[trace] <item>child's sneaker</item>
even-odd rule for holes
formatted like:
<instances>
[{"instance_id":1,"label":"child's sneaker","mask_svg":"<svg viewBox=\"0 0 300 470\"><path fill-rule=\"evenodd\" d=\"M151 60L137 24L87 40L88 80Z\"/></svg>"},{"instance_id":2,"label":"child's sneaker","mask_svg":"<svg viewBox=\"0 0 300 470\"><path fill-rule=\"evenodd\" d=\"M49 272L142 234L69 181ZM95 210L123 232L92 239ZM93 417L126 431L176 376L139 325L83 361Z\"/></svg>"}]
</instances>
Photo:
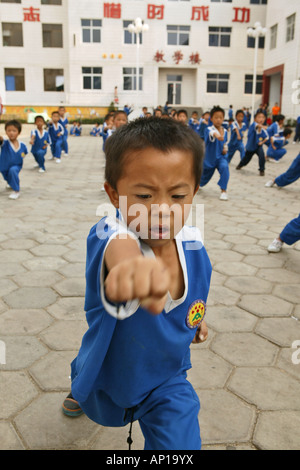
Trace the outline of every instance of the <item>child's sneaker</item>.
<instances>
[{"instance_id":1,"label":"child's sneaker","mask_svg":"<svg viewBox=\"0 0 300 470\"><path fill-rule=\"evenodd\" d=\"M269 245L268 250L271 253L276 253L280 252L283 245L283 242L280 240L276 239Z\"/></svg>"},{"instance_id":2,"label":"child's sneaker","mask_svg":"<svg viewBox=\"0 0 300 470\"><path fill-rule=\"evenodd\" d=\"M269 188L274 186L275 184L276 183L272 180L269 181L265 184L266 185L264 186Z\"/></svg>"},{"instance_id":3,"label":"child's sneaker","mask_svg":"<svg viewBox=\"0 0 300 470\"><path fill-rule=\"evenodd\" d=\"M48 157L48 160L53 160L54 158L52 155Z\"/></svg>"},{"instance_id":4,"label":"child's sneaker","mask_svg":"<svg viewBox=\"0 0 300 470\"><path fill-rule=\"evenodd\" d=\"M40 168L39 167L39 171L38 169L39 173L43 173L46 171L44 169Z\"/></svg>"},{"instance_id":5,"label":"child's sneaker","mask_svg":"<svg viewBox=\"0 0 300 470\"><path fill-rule=\"evenodd\" d=\"M15 192L15 191L11 193L9 197L9 198L14 200L18 199L20 195L19 192Z\"/></svg>"},{"instance_id":6,"label":"child's sneaker","mask_svg":"<svg viewBox=\"0 0 300 470\"><path fill-rule=\"evenodd\" d=\"M61 159L57 158L56 159L56 163L59 164L61 163Z\"/></svg>"},{"instance_id":7,"label":"child's sneaker","mask_svg":"<svg viewBox=\"0 0 300 470\"><path fill-rule=\"evenodd\" d=\"M220 196L220 200L224 201L228 201L228 196L226 192L222 192Z\"/></svg>"}]
</instances>

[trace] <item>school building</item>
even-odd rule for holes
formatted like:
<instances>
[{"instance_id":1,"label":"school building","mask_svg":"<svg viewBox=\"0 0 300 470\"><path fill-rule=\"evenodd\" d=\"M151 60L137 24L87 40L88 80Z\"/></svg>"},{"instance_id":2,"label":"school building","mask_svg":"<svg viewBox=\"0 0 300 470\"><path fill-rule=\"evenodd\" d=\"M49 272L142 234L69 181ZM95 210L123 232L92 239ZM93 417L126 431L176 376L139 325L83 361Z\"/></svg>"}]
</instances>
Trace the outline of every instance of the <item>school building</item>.
<instances>
[{"instance_id":1,"label":"school building","mask_svg":"<svg viewBox=\"0 0 300 470\"><path fill-rule=\"evenodd\" d=\"M167 101L173 107L210 109L215 103L227 108L251 107L253 85L254 55L254 38L247 37L247 29L257 22L269 28L267 35L260 38L257 63L256 108L264 100L273 105L276 100L282 103L282 110L288 117L295 118L299 113L296 90L291 90L300 76L299 50L300 34L300 0L290 0L283 5L282 0L162 0L90 0L0 0L0 94L5 111L46 110L61 104L76 110L75 114L100 115L114 100L121 108L126 104L140 107L144 105L152 108ZM150 28L138 36L129 32L128 26L138 17Z\"/></svg>"}]
</instances>

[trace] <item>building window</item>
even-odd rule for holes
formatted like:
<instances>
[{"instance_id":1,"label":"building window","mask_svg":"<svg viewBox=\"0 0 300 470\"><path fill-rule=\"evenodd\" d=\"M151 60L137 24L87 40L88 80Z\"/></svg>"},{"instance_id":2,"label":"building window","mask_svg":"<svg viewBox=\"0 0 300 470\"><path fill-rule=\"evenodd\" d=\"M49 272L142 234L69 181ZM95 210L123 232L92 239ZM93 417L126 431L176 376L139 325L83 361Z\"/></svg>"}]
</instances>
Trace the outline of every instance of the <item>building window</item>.
<instances>
[{"instance_id":1,"label":"building window","mask_svg":"<svg viewBox=\"0 0 300 470\"><path fill-rule=\"evenodd\" d=\"M127 28L128 28L129 24L133 24L133 20L125 20L124 22L123 20L124 39L124 44L136 44L137 42L137 35L134 33L130 33ZM139 36L139 41L141 45L142 43L142 33L140 33Z\"/></svg>"},{"instance_id":2,"label":"building window","mask_svg":"<svg viewBox=\"0 0 300 470\"><path fill-rule=\"evenodd\" d=\"M25 70L21 68L5 68L4 73L5 71L5 85L6 91L25 91Z\"/></svg>"},{"instance_id":3,"label":"building window","mask_svg":"<svg viewBox=\"0 0 300 470\"><path fill-rule=\"evenodd\" d=\"M188 46L189 42L190 26L185 26L167 25L167 44L169 45L184 46Z\"/></svg>"},{"instance_id":4,"label":"building window","mask_svg":"<svg viewBox=\"0 0 300 470\"><path fill-rule=\"evenodd\" d=\"M247 36L247 47L250 48L255 48L255 38ZM261 36L258 39L258 48L260 49L264 49L265 45L265 37Z\"/></svg>"},{"instance_id":5,"label":"building window","mask_svg":"<svg viewBox=\"0 0 300 470\"><path fill-rule=\"evenodd\" d=\"M100 43L101 41L101 30L102 22L101 20L83 19L81 20L82 32L82 42L85 43Z\"/></svg>"},{"instance_id":6,"label":"building window","mask_svg":"<svg viewBox=\"0 0 300 470\"><path fill-rule=\"evenodd\" d=\"M270 50L275 49L277 45L277 40L278 26L277 24L272 27L271 26L270 33Z\"/></svg>"},{"instance_id":7,"label":"building window","mask_svg":"<svg viewBox=\"0 0 300 470\"><path fill-rule=\"evenodd\" d=\"M250 0L250 4L257 4L266 5L268 2L268 0Z\"/></svg>"},{"instance_id":8,"label":"building window","mask_svg":"<svg viewBox=\"0 0 300 470\"><path fill-rule=\"evenodd\" d=\"M191 1L189 0L167 0L170 1Z\"/></svg>"},{"instance_id":9,"label":"building window","mask_svg":"<svg viewBox=\"0 0 300 470\"><path fill-rule=\"evenodd\" d=\"M286 21L287 23L287 29L286 38L286 42L290 42L290 41L294 40L295 34L295 30L296 14L292 14L294 15L289 16Z\"/></svg>"},{"instance_id":10,"label":"building window","mask_svg":"<svg viewBox=\"0 0 300 470\"><path fill-rule=\"evenodd\" d=\"M228 93L229 81L230 74L207 74L207 93Z\"/></svg>"},{"instance_id":11,"label":"building window","mask_svg":"<svg viewBox=\"0 0 300 470\"><path fill-rule=\"evenodd\" d=\"M245 75L245 94L252 94L253 92L253 82L254 76L252 75ZM256 93L257 95L261 95L262 94L263 82L263 76L261 75L257 75L256 89Z\"/></svg>"},{"instance_id":12,"label":"building window","mask_svg":"<svg viewBox=\"0 0 300 470\"><path fill-rule=\"evenodd\" d=\"M43 47L46 48L62 48L63 46L63 40L62 25L60 24L44 24L42 25Z\"/></svg>"},{"instance_id":13,"label":"building window","mask_svg":"<svg viewBox=\"0 0 300 470\"><path fill-rule=\"evenodd\" d=\"M0 0L0 3L21 3L21 0Z\"/></svg>"},{"instance_id":14,"label":"building window","mask_svg":"<svg viewBox=\"0 0 300 470\"><path fill-rule=\"evenodd\" d=\"M101 90L102 86L102 68L100 67L82 67L83 85L83 89L86 90Z\"/></svg>"},{"instance_id":15,"label":"building window","mask_svg":"<svg viewBox=\"0 0 300 470\"><path fill-rule=\"evenodd\" d=\"M136 68L123 68L123 89L126 90L136 90ZM141 67L139 70L139 90L141 91L143 88L143 70Z\"/></svg>"},{"instance_id":16,"label":"building window","mask_svg":"<svg viewBox=\"0 0 300 470\"><path fill-rule=\"evenodd\" d=\"M23 47L23 34L22 23L2 23L2 36L3 46L8 47Z\"/></svg>"},{"instance_id":17,"label":"building window","mask_svg":"<svg viewBox=\"0 0 300 470\"><path fill-rule=\"evenodd\" d=\"M209 27L209 46L212 47L230 47L231 38L231 34L232 28L230 27Z\"/></svg>"},{"instance_id":18,"label":"building window","mask_svg":"<svg viewBox=\"0 0 300 470\"><path fill-rule=\"evenodd\" d=\"M211 2L221 2L228 3L232 3L232 0L211 0Z\"/></svg>"},{"instance_id":19,"label":"building window","mask_svg":"<svg viewBox=\"0 0 300 470\"><path fill-rule=\"evenodd\" d=\"M64 91L64 73L63 69L44 69L44 91L56 92L60 92Z\"/></svg>"},{"instance_id":20,"label":"building window","mask_svg":"<svg viewBox=\"0 0 300 470\"><path fill-rule=\"evenodd\" d=\"M44 5L62 5L62 0L41 0L41 4Z\"/></svg>"}]
</instances>

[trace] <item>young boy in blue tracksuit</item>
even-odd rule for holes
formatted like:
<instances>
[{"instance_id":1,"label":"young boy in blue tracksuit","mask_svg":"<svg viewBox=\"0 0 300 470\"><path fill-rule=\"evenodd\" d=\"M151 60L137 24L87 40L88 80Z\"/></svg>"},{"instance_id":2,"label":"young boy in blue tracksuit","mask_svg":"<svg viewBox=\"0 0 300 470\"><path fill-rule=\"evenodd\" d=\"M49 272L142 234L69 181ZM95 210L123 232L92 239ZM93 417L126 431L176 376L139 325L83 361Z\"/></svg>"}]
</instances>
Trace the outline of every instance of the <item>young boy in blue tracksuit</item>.
<instances>
[{"instance_id":1,"label":"young boy in blue tracksuit","mask_svg":"<svg viewBox=\"0 0 300 470\"><path fill-rule=\"evenodd\" d=\"M209 125L210 115L210 113L208 112L204 112L199 122L198 134L203 141L205 140L205 131Z\"/></svg>"},{"instance_id":2,"label":"young boy in blue tracksuit","mask_svg":"<svg viewBox=\"0 0 300 470\"><path fill-rule=\"evenodd\" d=\"M272 136L270 139L270 145L267 151L267 157L269 161L273 161L278 162L287 152L287 150L283 147L289 144L288 139L290 138L292 134L292 130L288 128L285 128L282 136Z\"/></svg>"},{"instance_id":3,"label":"young boy in blue tracksuit","mask_svg":"<svg viewBox=\"0 0 300 470\"><path fill-rule=\"evenodd\" d=\"M295 144L300 141L300 117L299 115L296 122L296 126L294 139L293 144Z\"/></svg>"},{"instance_id":4,"label":"young boy in blue tracksuit","mask_svg":"<svg viewBox=\"0 0 300 470\"><path fill-rule=\"evenodd\" d=\"M236 151L240 151L240 159L242 160L245 155L245 148L243 140L244 134L247 129L247 125L244 121L244 114L243 110L238 110L236 113L236 119L232 125L231 132L231 137L228 146L228 162L230 163Z\"/></svg>"},{"instance_id":5,"label":"young boy in blue tracksuit","mask_svg":"<svg viewBox=\"0 0 300 470\"><path fill-rule=\"evenodd\" d=\"M226 201L228 200L227 189L229 178L229 170L227 156L228 147L227 146L228 132L223 126L225 111L219 107L214 107L210 113L210 118L212 122L212 125L207 127L205 134L205 156L203 166L203 172L199 187L205 186L211 179L216 169L218 170L220 177L218 184L221 189L221 193L220 200Z\"/></svg>"},{"instance_id":6,"label":"young boy in blue tracksuit","mask_svg":"<svg viewBox=\"0 0 300 470\"><path fill-rule=\"evenodd\" d=\"M263 148L263 145L269 140L269 136L263 125L265 118L264 114L260 111L258 111L255 116L255 119L253 123L249 128L245 155L236 168L238 170L247 165L251 160L254 154L257 154L259 161L259 168L260 176L264 176L265 168L265 156Z\"/></svg>"},{"instance_id":7,"label":"young boy in blue tracksuit","mask_svg":"<svg viewBox=\"0 0 300 470\"><path fill-rule=\"evenodd\" d=\"M285 243L290 246L294 244L300 240L300 213L299 216L289 222L284 228L278 237L269 245L268 250L271 253L275 253L280 252L284 244Z\"/></svg>"},{"instance_id":8,"label":"young boy in blue tracksuit","mask_svg":"<svg viewBox=\"0 0 300 470\"><path fill-rule=\"evenodd\" d=\"M90 135L96 137L100 136L101 131L101 127L99 122L97 122L93 127L90 133Z\"/></svg>"},{"instance_id":9,"label":"young boy in blue tracksuit","mask_svg":"<svg viewBox=\"0 0 300 470\"><path fill-rule=\"evenodd\" d=\"M188 122L188 126L194 130L195 132L199 132L199 127L200 125L198 112L197 111L193 111L191 117Z\"/></svg>"},{"instance_id":10,"label":"young boy in blue tracksuit","mask_svg":"<svg viewBox=\"0 0 300 470\"><path fill-rule=\"evenodd\" d=\"M7 183L7 189L11 189L13 190L9 197L11 199L17 200L20 195L20 185L19 174L23 166L23 161L28 152L27 146L23 142L19 142L18 138L22 129L21 123L16 120L12 120L5 123L5 129L8 139L4 140L2 136L0 136L0 172Z\"/></svg>"},{"instance_id":11,"label":"young boy in blue tracksuit","mask_svg":"<svg viewBox=\"0 0 300 470\"><path fill-rule=\"evenodd\" d=\"M183 212L186 206L190 207L200 179L203 154L201 142L194 131L173 120L152 118L136 120L119 128L106 142L106 192L118 213L117 217L105 217L91 229L87 242L86 289L85 306L89 328L83 339L79 353L72 363L72 395L65 400L77 402L89 418L104 426L122 427L138 419L145 439L145 450L199 450L201 446L200 430L198 421L199 399L187 377L186 371L190 368L190 342L202 342L207 336L207 328L203 318L211 278L211 265L196 228L184 226ZM139 206L139 220L132 213L132 205ZM177 209L178 226L172 208L175 201ZM68 402L64 401L65 413Z\"/></svg>"},{"instance_id":12,"label":"young boy in blue tracksuit","mask_svg":"<svg viewBox=\"0 0 300 470\"><path fill-rule=\"evenodd\" d=\"M275 121L267 128L267 130L269 137L270 138L274 136L281 136L283 135L284 127L285 116L280 114L280 115L277 116ZM271 144L270 143L268 140L267 145Z\"/></svg>"},{"instance_id":13,"label":"young boy in blue tracksuit","mask_svg":"<svg viewBox=\"0 0 300 470\"><path fill-rule=\"evenodd\" d=\"M31 132L31 136L30 143L32 145L31 149L31 153L32 153L39 167L39 172L44 174L45 170L45 156L47 152L47 148L50 143L50 139L48 131L45 130L45 121L43 116L35 116L35 124L37 128Z\"/></svg>"},{"instance_id":14,"label":"young boy in blue tracksuit","mask_svg":"<svg viewBox=\"0 0 300 470\"><path fill-rule=\"evenodd\" d=\"M61 156L63 141L64 130L63 126L59 123L60 117L58 111L54 111L51 116L52 120L52 121L49 125L48 132L49 132L52 157L50 157L50 159L54 158L57 164L61 162Z\"/></svg>"},{"instance_id":15,"label":"young boy in blue tracksuit","mask_svg":"<svg viewBox=\"0 0 300 470\"><path fill-rule=\"evenodd\" d=\"M300 177L300 152L296 158L295 158L290 166L286 172L277 177L273 180L268 181L265 185L265 186L270 188L274 186L275 185L279 187L284 187L289 185L293 183L299 179Z\"/></svg>"},{"instance_id":16,"label":"young boy in blue tracksuit","mask_svg":"<svg viewBox=\"0 0 300 470\"><path fill-rule=\"evenodd\" d=\"M64 132L63 136L62 149L65 153L65 156L68 156L69 152L68 139L68 126L69 122L66 116L66 111L65 107L61 106L60 106L58 110L60 117L59 123L63 126Z\"/></svg>"}]
</instances>

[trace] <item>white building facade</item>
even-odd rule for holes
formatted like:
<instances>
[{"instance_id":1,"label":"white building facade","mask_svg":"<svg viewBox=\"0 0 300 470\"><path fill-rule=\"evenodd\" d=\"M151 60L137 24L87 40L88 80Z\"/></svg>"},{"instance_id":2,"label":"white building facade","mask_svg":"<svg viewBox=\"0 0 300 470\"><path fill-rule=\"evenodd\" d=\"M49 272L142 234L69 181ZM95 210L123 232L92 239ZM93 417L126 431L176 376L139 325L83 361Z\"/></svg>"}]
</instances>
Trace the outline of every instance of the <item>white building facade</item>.
<instances>
[{"instance_id":1,"label":"white building facade","mask_svg":"<svg viewBox=\"0 0 300 470\"><path fill-rule=\"evenodd\" d=\"M234 109L251 106L253 80L254 40L247 37L247 29L258 21L264 26L273 24L273 3L279 17L277 22L285 16L289 6L282 7L277 0L257 0L114 0L0 0L0 92L4 105L27 106L54 106L60 104L67 106L92 106L107 107L114 99L116 90L120 107L127 105L154 107L167 101L171 107L210 109L215 103L227 109L231 104ZM263 93L267 94L267 74L263 80L265 67L271 70L281 59L269 48L270 32L266 39L261 37L258 54L256 100L255 107L261 103ZM137 16L150 26L148 31L141 34L139 48L134 34L129 33L128 26ZM288 0L297 19L298 36L299 29L300 5L298 0ZM137 63L139 67L139 86L137 91ZM289 108L290 114L297 111ZM266 49L270 57L266 59Z\"/></svg>"}]
</instances>

